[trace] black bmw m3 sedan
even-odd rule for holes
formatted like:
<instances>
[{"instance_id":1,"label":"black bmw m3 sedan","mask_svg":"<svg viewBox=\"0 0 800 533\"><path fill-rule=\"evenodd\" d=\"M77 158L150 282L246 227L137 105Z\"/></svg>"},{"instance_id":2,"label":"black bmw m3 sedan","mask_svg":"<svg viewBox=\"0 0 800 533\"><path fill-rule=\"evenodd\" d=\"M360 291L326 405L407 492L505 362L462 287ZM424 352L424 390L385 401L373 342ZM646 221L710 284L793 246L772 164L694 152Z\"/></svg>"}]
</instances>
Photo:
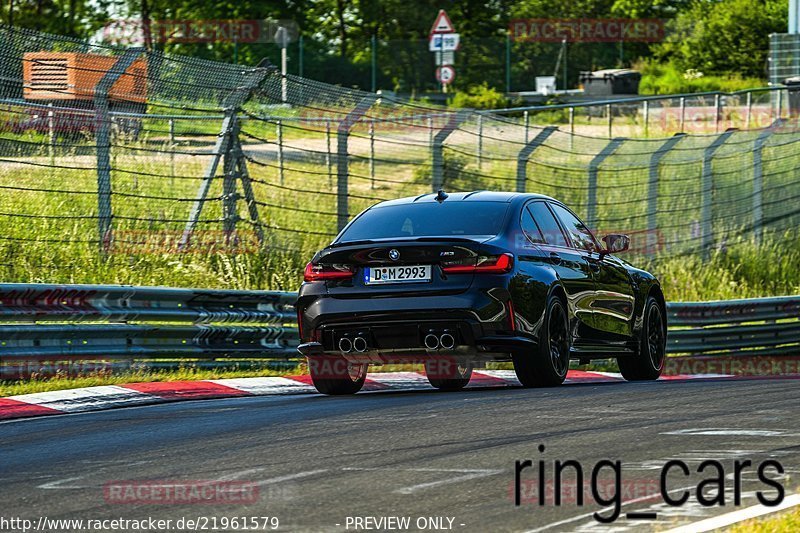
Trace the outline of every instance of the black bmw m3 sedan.
<instances>
[{"instance_id":1,"label":"black bmw m3 sedan","mask_svg":"<svg viewBox=\"0 0 800 533\"><path fill-rule=\"evenodd\" d=\"M308 358L312 381L320 392L328 394L353 394L362 388L370 364L424 363L430 383L440 389L458 390L468 384L473 369L491 361L512 361L516 375L524 387L555 386L564 382L570 359L616 358L626 380L651 380L659 378L664 365L667 330L665 300L656 277L621 260L614 254L628 250L629 237L618 234L607 235L602 246L582 221L565 205L550 197L533 194L482 191L448 194L442 192L382 202L360 213L306 267L296 306L301 343L298 350Z\"/></svg>"}]
</instances>

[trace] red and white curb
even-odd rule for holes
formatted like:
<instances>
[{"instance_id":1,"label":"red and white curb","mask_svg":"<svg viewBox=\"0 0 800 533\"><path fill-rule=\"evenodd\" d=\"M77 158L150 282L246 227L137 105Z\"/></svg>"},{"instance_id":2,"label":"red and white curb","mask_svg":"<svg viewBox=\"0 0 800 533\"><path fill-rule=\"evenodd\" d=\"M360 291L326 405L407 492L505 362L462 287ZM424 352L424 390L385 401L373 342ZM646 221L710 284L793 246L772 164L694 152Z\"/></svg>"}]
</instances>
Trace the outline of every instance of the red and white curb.
<instances>
[{"instance_id":1,"label":"red and white curb","mask_svg":"<svg viewBox=\"0 0 800 533\"><path fill-rule=\"evenodd\" d=\"M316 394L308 375L301 376L240 378L199 381L165 382L151 382L101 386L36 393L0 398L0 420L102 410L119 407L135 406L185 400L256 396ZM364 391L406 391L432 389L425 375L413 372L370 373L364 386ZM515 387L521 385L511 370L475 371L468 387ZM565 384L608 383L625 381L620 374L605 372L591 372L570 370ZM665 376L662 380L682 380L704 378L731 378L735 376L719 374Z\"/></svg>"}]
</instances>

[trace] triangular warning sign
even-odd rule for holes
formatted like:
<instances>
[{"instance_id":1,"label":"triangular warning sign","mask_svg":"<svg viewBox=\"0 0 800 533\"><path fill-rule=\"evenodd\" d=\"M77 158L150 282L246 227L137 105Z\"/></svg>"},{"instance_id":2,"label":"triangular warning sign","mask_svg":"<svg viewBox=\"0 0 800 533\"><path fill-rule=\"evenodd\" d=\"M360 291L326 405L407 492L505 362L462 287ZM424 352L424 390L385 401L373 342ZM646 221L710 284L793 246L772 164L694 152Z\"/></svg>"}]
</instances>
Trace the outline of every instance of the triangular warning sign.
<instances>
[{"instance_id":1,"label":"triangular warning sign","mask_svg":"<svg viewBox=\"0 0 800 533\"><path fill-rule=\"evenodd\" d=\"M448 16L446 12L442 8L439 12L430 32L431 34L448 33L454 33L455 31L453 25Z\"/></svg>"}]
</instances>

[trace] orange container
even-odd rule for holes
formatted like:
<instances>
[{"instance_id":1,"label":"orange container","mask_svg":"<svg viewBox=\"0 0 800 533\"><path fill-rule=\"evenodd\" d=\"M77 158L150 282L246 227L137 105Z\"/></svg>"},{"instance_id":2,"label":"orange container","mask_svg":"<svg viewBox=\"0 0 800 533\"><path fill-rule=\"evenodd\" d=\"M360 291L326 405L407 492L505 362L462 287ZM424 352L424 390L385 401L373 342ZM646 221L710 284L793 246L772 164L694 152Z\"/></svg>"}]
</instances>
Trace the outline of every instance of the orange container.
<instances>
[{"instance_id":1,"label":"orange container","mask_svg":"<svg viewBox=\"0 0 800 533\"><path fill-rule=\"evenodd\" d=\"M105 74L113 67L118 57L69 52L32 52L23 54L23 97L27 100L93 100L96 86ZM145 58L136 59L109 91L110 100L142 103L146 103L147 81L147 64Z\"/></svg>"}]
</instances>

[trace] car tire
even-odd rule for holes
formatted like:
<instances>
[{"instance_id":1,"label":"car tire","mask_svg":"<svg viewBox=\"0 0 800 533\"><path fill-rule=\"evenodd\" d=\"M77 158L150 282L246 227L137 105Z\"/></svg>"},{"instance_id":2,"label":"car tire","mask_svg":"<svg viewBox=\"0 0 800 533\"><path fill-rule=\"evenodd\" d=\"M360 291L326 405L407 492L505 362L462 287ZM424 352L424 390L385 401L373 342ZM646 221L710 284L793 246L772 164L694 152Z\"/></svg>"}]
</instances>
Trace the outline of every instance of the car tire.
<instances>
[{"instance_id":1,"label":"car tire","mask_svg":"<svg viewBox=\"0 0 800 533\"><path fill-rule=\"evenodd\" d=\"M313 383L318 392L328 395L344 395L355 394L363 387L367 375L368 365L351 363L343 357L337 356L321 356L309 358L309 372Z\"/></svg>"},{"instance_id":2,"label":"car tire","mask_svg":"<svg viewBox=\"0 0 800 533\"><path fill-rule=\"evenodd\" d=\"M565 380L569 365L569 358L571 342L567 309L563 300L556 295L551 295L548 300L537 349L532 353L517 353L512 356L515 373L524 387L548 387L561 385Z\"/></svg>"},{"instance_id":3,"label":"car tire","mask_svg":"<svg viewBox=\"0 0 800 533\"><path fill-rule=\"evenodd\" d=\"M653 296L649 296L645 304L643 325L640 332L639 349L634 357L621 357L617 359L618 365L622 376L629 381L657 380L663 371L666 357L666 324L664 318L664 310L660 303Z\"/></svg>"},{"instance_id":4,"label":"car tire","mask_svg":"<svg viewBox=\"0 0 800 533\"><path fill-rule=\"evenodd\" d=\"M434 360L425 362L426 376L431 385L436 388L441 390L452 391L463 389L469 382L471 378L473 369L472 364L446 360Z\"/></svg>"}]
</instances>

